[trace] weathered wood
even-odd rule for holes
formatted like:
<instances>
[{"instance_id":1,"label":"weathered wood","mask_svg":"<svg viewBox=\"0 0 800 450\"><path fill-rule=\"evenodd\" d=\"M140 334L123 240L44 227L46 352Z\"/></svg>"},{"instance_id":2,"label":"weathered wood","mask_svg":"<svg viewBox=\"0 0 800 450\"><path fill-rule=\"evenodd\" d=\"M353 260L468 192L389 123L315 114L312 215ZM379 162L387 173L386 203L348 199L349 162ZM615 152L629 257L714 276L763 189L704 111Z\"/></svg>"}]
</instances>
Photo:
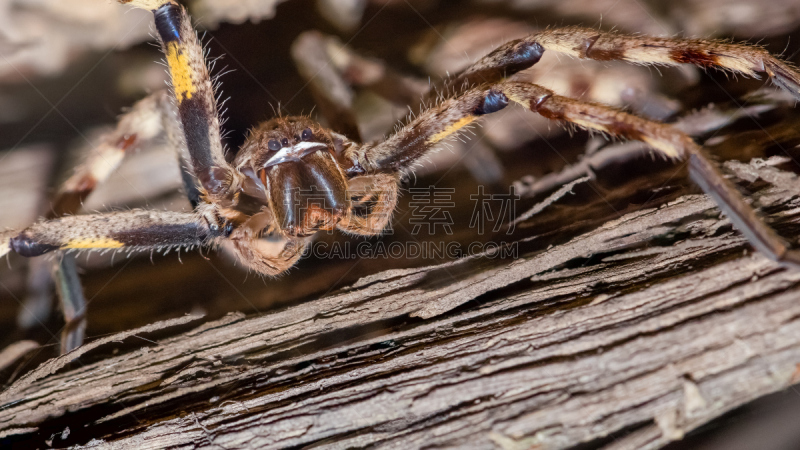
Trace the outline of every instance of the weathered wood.
<instances>
[{"instance_id":1,"label":"weathered wood","mask_svg":"<svg viewBox=\"0 0 800 450\"><path fill-rule=\"evenodd\" d=\"M737 406L800 381L800 272L787 270L748 250L747 244L705 196L689 195L655 209L637 211L559 245L509 261L483 255L437 266L379 273L331 295L258 317L232 315L115 355L107 349L96 361L80 367L59 368L76 355L67 355L25 376L0 395L0 439L34 445L81 445L91 448L151 448L178 447L267 448L314 445L342 448L376 445L398 448L460 446L475 448L565 448L585 441L614 448L658 448ZM791 191L769 187L756 196L783 232L798 220L800 202ZM770 178L777 169L758 164L745 172ZM105 338L95 351L148 329ZM730 167L741 175L745 167ZM153 324L151 331L170 324Z\"/></svg>"}]
</instances>

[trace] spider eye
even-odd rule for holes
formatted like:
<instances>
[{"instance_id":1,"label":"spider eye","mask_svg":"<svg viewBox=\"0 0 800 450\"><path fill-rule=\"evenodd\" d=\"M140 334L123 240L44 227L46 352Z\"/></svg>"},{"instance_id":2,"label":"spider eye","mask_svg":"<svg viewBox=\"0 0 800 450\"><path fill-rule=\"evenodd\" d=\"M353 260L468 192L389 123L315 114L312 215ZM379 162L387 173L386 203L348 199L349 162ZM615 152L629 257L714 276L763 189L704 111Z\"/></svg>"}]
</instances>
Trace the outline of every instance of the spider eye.
<instances>
[{"instance_id":1,"label":"spider eye","mask_svg":"<svg viewBox=\"0 0 800 450\"><path fill-rule=\"evenodd\" d=\"M301 134L302 140L307 141L313 139L313 133L310 128L307 128L302 131L302 136Z\"/></svg>"},{"instance_id":2,"label":"spider eye","mask_svg":"<svg viewBox=\"0 0 800 450\"><path fill-rule=\"evenodd\" d=\"M276 151L280 150L281 146L278 140L276 139L272 139L268 141L268 149L272 151Z\"/></svg>"},{"instance_id":3,"label":"spider eye","mask_svg":"<svg viewBox=\"0 0 800 450\"><path fill-rule=\"evenodd\" d=\"M287 147L289 146L289 142L287 138L283 138L281 142L283 147Z\"/></svg>"}]
</instances>

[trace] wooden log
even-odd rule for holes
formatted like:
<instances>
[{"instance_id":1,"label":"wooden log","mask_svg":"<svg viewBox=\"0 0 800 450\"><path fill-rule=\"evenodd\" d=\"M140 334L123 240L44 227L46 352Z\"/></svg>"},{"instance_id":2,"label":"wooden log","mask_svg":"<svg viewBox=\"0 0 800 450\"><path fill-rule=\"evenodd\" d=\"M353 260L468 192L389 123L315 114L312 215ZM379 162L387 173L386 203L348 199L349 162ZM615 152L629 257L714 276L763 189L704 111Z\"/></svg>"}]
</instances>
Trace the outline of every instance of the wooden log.
<instances>
[{"instance_id":1,"label":"wooden log","mask_svg":"<svg viewBox=\"0 0 800 450\"><path fill-rule=\"evenodd\" d=\"M0 395L0 442L90 448L156 448L175 447L270 448L321 445L331 448L453 446L476 448L563 448L585 443L617 449L662 447L735 407L800 382L800 272L786 269L754 253L705 195L687 195L660 207L634 212L552 247L505 260L485 254L429 267L381 272L327 296L253 318L236 313L206 324L191 316L112 336L79 351L94 362L69 365L75 354L59 357L22 377ZM797 227L800 202L791 189L769 187L755 195L781 232ZM768 176L778 170L769 165L729 166L735 172ZM115 341L136 339L141 348L124 347L114 355ZM154 341L146 333L172 326L179 327Z\"/></svg>"}]
</instances>

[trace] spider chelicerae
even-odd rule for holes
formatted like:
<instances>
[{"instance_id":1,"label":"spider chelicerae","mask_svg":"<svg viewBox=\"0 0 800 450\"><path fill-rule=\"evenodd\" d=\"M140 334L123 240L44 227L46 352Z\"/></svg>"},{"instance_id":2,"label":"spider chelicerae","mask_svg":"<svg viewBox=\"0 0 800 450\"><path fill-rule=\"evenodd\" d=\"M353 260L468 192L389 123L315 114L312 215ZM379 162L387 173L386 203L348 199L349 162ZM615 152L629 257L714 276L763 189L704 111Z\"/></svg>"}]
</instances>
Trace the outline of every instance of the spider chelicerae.
<instances>
[{"instance_id":1,"label":"spider chelicerae","mask_svg":"<svg viewBox=\"0 0 800 450\"><path fill-rule=\"evenodd\" d=\"M331 50L319 35L307 34L294 47L302 75L310 79L314 95L331 129L326 129L306 117L278 117L256 126L231 163L226 160L213 84L203 52L186 10L173 0L119 0L152 11L171 77L171 91L158 92L138 102L120 121L104 146L66 182L59 194L51 217L22 231L2 234L0 256L10 251L30 257L57 250L109 249L134 250L228 246L244 266L262 275L279 275L297 262L315 232L335 229L358 235L378 235L386 227L397 202L398 182L403 174L441 142L452 137L484 115L494 113L514 102L547 118L618 137L643 141L667 159L688 160L691 177L711 196L757 249L778 262L800 266L800 255L766 226L692 139L675 128L596 103L583 102L558 95L539 85L505 79L537 63L545 50L598 61L622 60L637 64L670 65L685 63L717 68L748 76L766 73L774 83L800 99L800 71L758 47L714 41L624 35L577 27L548 29L502 45L449 81L440 92L449 92L382 142L362 142L350 106L341 91L344 80L319 66ZM128 149L164 132L182 161L184 185L195 210L190 213L139 210L90 215L68 215L113 169L113 163ZM73 306L65 307L68 323L80 323L82 306L69 299L80 297L77 277L68 256L59 260L63 281L59 295ZM374 74L393 95L403 96L402 80L387 80L379 71ZM82 336L75 325L67 326L73 342L66 349L79 344ZM370 68L357 60L342 61L342 54L337 62L363 66L354 68L366 72Z\"/></svg>"}]
</instances>

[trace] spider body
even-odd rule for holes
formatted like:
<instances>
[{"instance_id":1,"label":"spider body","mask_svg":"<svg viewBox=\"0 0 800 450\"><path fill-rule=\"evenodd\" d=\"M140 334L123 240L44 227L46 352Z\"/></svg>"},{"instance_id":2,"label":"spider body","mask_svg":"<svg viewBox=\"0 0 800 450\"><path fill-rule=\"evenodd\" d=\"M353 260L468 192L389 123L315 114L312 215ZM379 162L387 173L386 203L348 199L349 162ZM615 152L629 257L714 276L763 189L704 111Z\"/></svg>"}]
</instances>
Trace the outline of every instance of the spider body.
<instances>
[{"instance_id":1,"label":"spider body","mask_svg":"<svg viewBox=\"0 0 800 450\"><path fill-rule=\"evenodd\" d=\"M532 83L508 80L509 76L538 62L545 50L564 53L573 57L603 61L617 59L640 64L670 65L688 63L750 75L764 71L774 83L800 99L800 71L757 47L712 41L629 36L576 27L546 30L506 43L448 81L439 92L447 92L383 141L362 143L343 73L370 73L369 83L390 88L396 98L412 97L410 88L394 77L328 43L316 32L299 37L292 49L301 75L306 78L330 130L305 117L278 117L255 127L231 163L227 160L222 143L215 95L202 50L186 11L173 0L119 0L152 11L171 77L171 90L155 93L132 106L98 154L103 158L118 154L138 142L164 133L181 160L185 189L195 208L193 212L129 211L98 215L74 215L42 221L18 233L4 235L0 255L10 250L25 256L36 256L50 251L98 249L141 250L226 246L244 267L264 275L279 275L297 262L314 232L336 229L357 235L378 235L386 228L396 204L399 178L441 142L459 134L467 126L514 103L544 117L613 136L643 141L664 158L689 161L690 175L719 205L756 248L781 264L800 266L800 255L765 225L690 136L672 127L601 104L578 101ZM89 160L65 185L56 203L82 199L113 170ZM60 262L65 279L77 280L72 263L65 255ZM70 308L78 315L67 320L82 320L81 307ZM80 290L68 289L68 296Z\"/></svg>"},{"instance_id":2,"label":"spider body","mask_svg":"<svg viewBox=\"0 0 800 450\"><path fill-rule=\"evenodd\" d=\"M346 178L336 158L335 144L330 132L305 117L274 118L255 128L237 156L233 164L236 169L254 181L254 189L245 189L242 193L257 201L254 206L267 206L275 223L284 235L296 237L308 236L320 230L332 230L347 215L350 205ZM242 212L260 214L261 207ZM310 192L310 187L316 188L314 192Z\"/></svg>"},{"instance_id":3,"label":"spider body","mask_svg":"<svg viewBox=\"0 0 800 450\"><path fill-rule=\"evenodd\" d=\"M193 224L153 224L133 232L121 231L83 240L55 234L37 234L34 227L10 239L10 249L21 255L31 257L62 249L137 247L161 235L168 246L170 234L193 233L198 242L208 244L215 239L248 240L271 234L277 234L291 239L308 237L321 230L333 230L342 222L347 221L351 206L347 176L337 158L346 139L327 130L305 116L274 118L254 128L228 169L211 168L205 183L213 187L204 193L197 207L201 221ZM60 228L78 229L82 227L72 215L50 223L61 223ZM128 220L115 221L111 215L105 219L111 225L106 228L110 231L116 221L122 227L138 226ZM282 267L274 272L275 275L289 267ZM148 218L147 213L134 213ZM115 217L128 219L123 214Z\"/></svg>"}]
</instances>

